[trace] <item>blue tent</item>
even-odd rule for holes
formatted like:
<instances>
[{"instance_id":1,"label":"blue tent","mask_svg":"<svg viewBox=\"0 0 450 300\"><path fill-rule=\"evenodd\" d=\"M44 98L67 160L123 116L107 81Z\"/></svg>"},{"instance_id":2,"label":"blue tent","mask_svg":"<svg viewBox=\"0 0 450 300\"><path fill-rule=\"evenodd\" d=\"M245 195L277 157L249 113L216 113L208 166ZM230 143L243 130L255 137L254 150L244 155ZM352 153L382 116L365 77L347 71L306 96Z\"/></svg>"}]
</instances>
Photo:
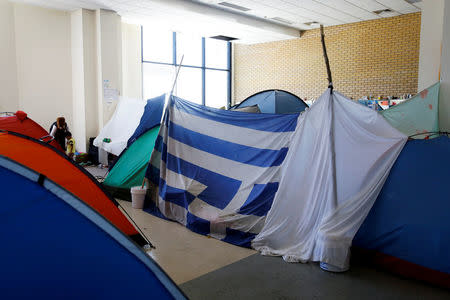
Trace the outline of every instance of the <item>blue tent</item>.
<instances>
[{"instance_id":1,"label":"blue tent","mask_svg":"<svg viewBox=\"0 0 450 300\"><path fill-rule=\"evenodd\" d=\"M162 114L165 102L165 94L147 100L147 104L145 105L144 112L141 118L138 126L132 136L128 139L126 148L122 152L109 166L109 171L112 171L116 164L135 141L139 139L143 135L151 129L152 129L159 125L162 117Z\"/></svg>"},{"instance_id":2,"label":"blue tent","mask_svg":"<svg viewBox=\"0 0 450 300\"><path fill-rule=\"evenodd\" d=\"M265 91L259 92L247 98L239 104L238 104L232 108L240 108L252 106L257 105L261 113L274 113L278 114L297 113L304 111L308 106L304 101L295 95L289 92L281 90L267 90Z\"/></svg>"},{"instance_id":3,"label":"blue tent","mask_svg":"<svg viewBox=\"0 0 450 300\"><path fill-rule=\"evenodd\" d=\"M149 297L153 299L185 299L184 295L154 261L134 243L104 218L79 199L42 175L0 155L0 186L3 200L0 210L0 238L3 242L0 248L0 288L3 298L21 299L38 297L44 299L92 299L141 299Z\"/></svg>"},{"instance_id":4,"label":"blue tent","mask_svg":"<svg viewBox=\"0 0 450 300\"><path fill-rule=\"evenodd\" d=\"M147 103L144 109L144 112L142 116L139 124L132 136L129 139L127 143L127 148L141 136L149 130L157 126L159 126L161 119L165 101L165 94L162 95L148 100L147 99Z\"/></svg>"},{"instance_id":5,"label":"blue tent","mask_svg":"<svg viewBox=\"0 0 450 300\"><path fill-rule=\"evenodd\" d=\"M450 181L450 139L446 135L430 140L411 140L407 142L394 165L373 207L353 240L353 246L364 249L371 250L389 256L386 262L389 266L400 265L400 270L392 270L408 276L411 274L411 264L421 267L421 271L416 273L420 276L429 277L420 279L430 280L431 276L427 276L429 270L439 271L441 275L434 273L433 277L447 277L447 287L450 287L450 225L449 218L450 206L448 185ZM408 268L400 262L407 262Z\"/></svg>"}]
</instances>

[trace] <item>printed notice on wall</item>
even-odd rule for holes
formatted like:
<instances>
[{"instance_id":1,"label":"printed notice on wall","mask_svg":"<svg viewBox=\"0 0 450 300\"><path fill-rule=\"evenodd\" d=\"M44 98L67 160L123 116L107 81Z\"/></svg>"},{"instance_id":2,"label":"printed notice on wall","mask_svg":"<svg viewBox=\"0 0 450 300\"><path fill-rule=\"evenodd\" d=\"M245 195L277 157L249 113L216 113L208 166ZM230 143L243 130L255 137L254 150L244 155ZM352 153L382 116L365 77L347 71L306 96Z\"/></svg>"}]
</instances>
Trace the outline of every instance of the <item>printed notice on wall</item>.
<instances>
[{"instance_id":1,"label":"printed notice on wall","mask_svg":"<svg viewBox=\"0 0 450 300\"><path fill-rule=\"evenodd\" d=\"M113 101L117 101L119 98L119 91L116 89L108 88L104 88L104 100L108 103L112 103Z\"/></svg>"},{"instance_id":2,"label":"printed notice on wall","mask_svg":"<svg viewBox=\"0 0 450 300\"><path fill-rule=\"evenodd\" d=\"M113 101L117 101L119 98L119 90L111 88L109 80L105 79L104 81L103 79L103 91L104 101L108 103L112 103Z\"/></svg>"}]
</instances>

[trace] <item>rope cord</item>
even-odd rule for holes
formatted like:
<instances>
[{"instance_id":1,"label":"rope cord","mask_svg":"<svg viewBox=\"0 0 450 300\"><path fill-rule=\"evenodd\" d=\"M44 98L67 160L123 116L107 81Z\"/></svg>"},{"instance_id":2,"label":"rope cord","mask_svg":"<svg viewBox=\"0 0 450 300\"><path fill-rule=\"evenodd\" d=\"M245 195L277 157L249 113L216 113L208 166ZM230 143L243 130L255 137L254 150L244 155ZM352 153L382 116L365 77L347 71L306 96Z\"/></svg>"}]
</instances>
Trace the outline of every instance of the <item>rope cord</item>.
<instances>
[{"instance_id":1,"label":"rope cord","mask_svg":"<svg viewBox=\"0 0 450 300\"><path fill-rule=\"evenodd\" d=\"M408 138L411 138L416 136L425 135L431 136L436 135L445 135L449 136L450 134L450 132L441 131L437 131L435 132L429 132L419 133L408 136Z\"/></svg>"},{"instance_id":2,"label":"rope cord","mask_svg":"<svg viewBox=\"0 0 450 300\"><path fill-rule=\"evenodd\" d=\"M137 229L138 231L144 238L148 243L149 245L152 249L156 249L156 247L151 243L149 239L144 233L141 229L131 217L125 209L125 208L121 206L119 202L116 203L118 203L118 207L121 208L121 209L131 221Z\"/></svg>"}]
</instances>

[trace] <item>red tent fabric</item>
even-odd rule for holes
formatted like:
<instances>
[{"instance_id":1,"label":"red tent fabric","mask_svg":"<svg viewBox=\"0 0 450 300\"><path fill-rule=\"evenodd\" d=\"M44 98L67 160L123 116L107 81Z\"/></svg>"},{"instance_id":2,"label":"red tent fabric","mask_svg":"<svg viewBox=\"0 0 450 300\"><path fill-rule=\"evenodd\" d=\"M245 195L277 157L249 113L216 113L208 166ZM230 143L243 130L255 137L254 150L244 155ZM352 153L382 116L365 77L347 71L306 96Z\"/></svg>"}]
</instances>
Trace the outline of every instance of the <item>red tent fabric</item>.
<instances>
[{"instance_id":1,"label":"red tent fabric","mask_svg":"<svg viewBox=\"0 0 450 300\"><path fill-rule=\"evenodd\" d=\"M148 243L120 210L116 201L104 191L99 183L85 170L77 165L66 156L47 144L32 138L12 132L4 131L0 133L0 154L21 164L47 177L78 197L102 215L136 242L140 245L144 245Z\"/></svg>"},{"instance_id":2,"label":"red tent fabric","mask_svg":"<svg viewBox=\"0 0 450 300\"><path fill-rule=\"evenodd\" d=\"M17 111L14 115L6 116L0 116L0 130L5 130L18 133L37 139L42 139L40 138L50 135L47 131L37 123L28 117L26 113L22 111ZM49 144L62 152L64 152L58 143L54 139Z\"/></svg>"}]
</instances>

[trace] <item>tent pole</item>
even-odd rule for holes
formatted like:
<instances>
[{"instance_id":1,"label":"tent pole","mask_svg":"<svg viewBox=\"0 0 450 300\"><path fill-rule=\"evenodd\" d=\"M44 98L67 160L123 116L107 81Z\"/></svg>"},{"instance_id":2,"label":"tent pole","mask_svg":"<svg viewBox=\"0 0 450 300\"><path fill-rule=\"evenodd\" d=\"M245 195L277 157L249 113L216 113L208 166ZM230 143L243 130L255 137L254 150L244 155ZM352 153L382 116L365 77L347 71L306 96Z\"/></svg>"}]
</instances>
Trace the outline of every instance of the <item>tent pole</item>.
<instances>
[{"instance_id":1,"label":"tent pole","mask_svg":"<svg viewBox=\"0 0 450 300\"><path fill-rule=\"evenodd\" d=\"M328 87L332 89L333 89L332 78L330 66L328 57L327 52L325 41L325 38L324 31L322 23L320 26L321 40L323 51L323 53L327 70L328 80L329 85Z\"/></svg>"},{"instance_id":2,"label":"tent pole","mask_svg":"<svg viewBox=\"0 0 450 300\"><path fill-rule=\"evenodd\" d=\"M170 90L169 99L172 96L178 77L183 61L184 57L184 53L181 58L180 63L177 70L172 87L171 92ZM142 182L141 189L143 189L145 184L145 176ZM149 161L150 163L150 160Z\"/></svg>"},{"instance_id":3,"label":"tent pole","mask_svg":"<svg viewBox=\"0 0 450 300\"><path fill-rule=\"evenodd\" d=\"M178 77L183 61L184 57L184 53L181 58L180 63L177 70L175 78L173 84L170 94L170 96L171 96L175 87Z\"/></svg>"}]
</instances>

